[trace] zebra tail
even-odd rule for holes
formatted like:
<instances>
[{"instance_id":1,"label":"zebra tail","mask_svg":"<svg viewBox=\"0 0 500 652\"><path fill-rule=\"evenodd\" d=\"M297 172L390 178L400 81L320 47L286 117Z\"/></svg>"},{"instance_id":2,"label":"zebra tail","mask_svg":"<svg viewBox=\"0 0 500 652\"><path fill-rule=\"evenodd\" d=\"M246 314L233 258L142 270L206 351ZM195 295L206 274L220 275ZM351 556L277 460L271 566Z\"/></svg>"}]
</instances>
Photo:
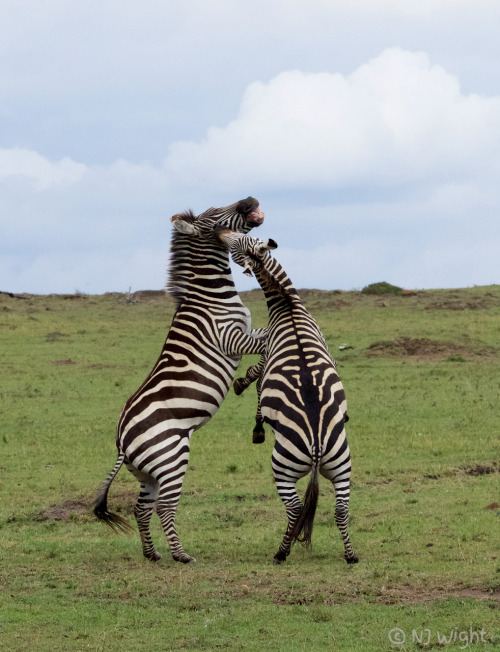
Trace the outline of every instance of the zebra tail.
<instances>
[{"instance_id":1,"label":"zebra tail","mask_svg":"<svg viewBox=\"0 0 500 652\"><path fill-rule=\"evenodd\" d=\"M117 514L108 511L107 502L107 497L110 486L115 477L123 464L125 457L124 453L120 453L113 469L98 491L93 510L95 516L106 524L115 532L121 531L123 532L132 531L132 528L126 520Z\"/></svg>"},{"instance_id":2,"label":"zebra tail","mask_svg":"<svg viewBox=\"0 0 500 652\"><path fill-rule=\"evenodd\" d=\"M310 479L305 493L303 509L300 515L294 525L289 535L293 544L294 541L304 542L308 548L311 543L314 520L317 504L319 492L318 473L318 463L316 462L313 466Z\"/></svg>"}]
</instances>

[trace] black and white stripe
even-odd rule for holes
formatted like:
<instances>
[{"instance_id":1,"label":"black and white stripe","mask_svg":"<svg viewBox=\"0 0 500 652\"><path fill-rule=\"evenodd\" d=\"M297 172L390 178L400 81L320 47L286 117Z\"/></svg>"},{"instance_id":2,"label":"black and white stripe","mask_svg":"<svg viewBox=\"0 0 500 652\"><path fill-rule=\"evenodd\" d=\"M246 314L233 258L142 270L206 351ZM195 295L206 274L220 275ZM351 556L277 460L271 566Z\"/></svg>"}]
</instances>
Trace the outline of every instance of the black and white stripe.
<instances>
[{"instance_id":1,"label":"black and white stripe","mask_svg":"<svg viewBox=\"0 0 500 652\"><path fill-rule=\"evenodd\" d=\"M244 234L262 222L264 217L257 200L250 197L225 208L210 209L196 218L191 212L173 216L172 220L175 230L172 238L169 289L177 299L177 309L161 353L150 374L124 406L117 428L118 459L115 466L99 491L94 510L95 515L116 530L130 527L123 518L107 510L107 496L110 484L124 463L141 483L141 491L135 507L135 514L142 542L144 556L155 561L162 557L154 548L150 533L150 521L155 507L162 524L174 559L186 563L194 561L184 550L175 528L174 519L188 462L191 434L208 422L220 406L232 382L242 354L264 353L266 329L250 330L250 312L242 303L235 289L229 265L229 255L216 236L216 230L223 226Z\"/></svg>"},{"instance_id":2,"label":"black and white stripe","mask_svg":"<svg viewBox=\"0 0 500 652\"><path fill-rule=\"evenodd\" d=\"M260 412L257 417L270 425L275 433L275 442L272 458L272 468L277 490L286 508L288 527L274 559L274 563L283 563L290 552L291 544L297 540L310 543L319 490L318 483L318 472L332 482L336 496L335 518L343 539L345 558L348 563L357 562L347 531L351 465L349 448L344 425L347 420L345 393L325 341L317 324L302 303L296 290L283 268L271 255L268 249L277 247L273 240L266 243L249 236L221 231L219 236L229 249L234 261L244 267L247 273L253 271L265 293L269 312L268 337L264 363L250 368L246 377L236 381L235 388L238 394L262 373L257 385L260 396ZM302 505L296 491L296 482L310 472L311 476Z\"/></svg>"}]
</instances>

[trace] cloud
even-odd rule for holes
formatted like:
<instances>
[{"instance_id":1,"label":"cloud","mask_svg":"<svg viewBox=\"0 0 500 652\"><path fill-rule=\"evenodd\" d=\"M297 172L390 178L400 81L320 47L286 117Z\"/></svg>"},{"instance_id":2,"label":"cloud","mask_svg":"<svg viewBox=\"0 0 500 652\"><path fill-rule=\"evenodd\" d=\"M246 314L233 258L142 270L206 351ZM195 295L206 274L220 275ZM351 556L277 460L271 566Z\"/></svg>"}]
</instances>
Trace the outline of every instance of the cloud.
<instances>
[{"instance_id":1,"label":"cloud","mask_svg":"<svg viewBox=\"0 0 500 652\"><path fill-rule=\"evenodd\" d=\"M343 11L355 13L374 14L385 12L410 16L433 16L445 13L455 13L470 9L478 10L493 9L495 5L495 0L452 0L406 0L402 2L398 0L351 0L348 4L341 0L312 0L312 4L316 4L326 11ZM311 4L311 0L295 0L300 4Z\"/></svg>"},{"instance_id":2,"label":"cloud","mask_svg":"<svg viewBox=\"0 0 500 652\"><path fill-rule=\"evenodd\" d=\"M202 142L179 142L172 145L164 166L167 173L178 182L186 183L194 176L203 185L220 188L228 184L243 189L250 182L266 189L331 189L353 187L421 185L477 175L492 165L498 167L500 136L500 97L487 98L476 95L461 95L458 79L430 61L427 55L390 48L349 75L293 71L281 73L266 84L261 82L252 83L245 92L237 118L222 128L211 127Z\"/></svg>"},{"instance_id":3,"label":"cloud","mask_svg":"<svg viewBox=\"0 0 500 652\"><path fill-rule=\"evenodd\" d=\"M51 162L37 152L18 148L7 149L0 149L0 183L14 182L21 179L33 184L36 190L45 190L53 186L71 185L80 180L86 172L86 166L73 161L68 157L56 162Z\"/></svg>"},{"instance_id":4,"label":"cloud","mask_svg":"<svg viewBox=\"0 0 500 652\"><path fill-rule=\"evenodd\" d=\"M161 164L135 163L121 158L108 165L84 164L69 157L51 158L31 149L13 148L0 150L0 216L2 228L0 272L3 288L13 291L103 292L107 290L163 286L168 253L171 214L191 207L198 213L213 205L225 205L249 194L259 197L269 217L257 235L275 237L280 245L279 258L298 286L352 289L380 279L416 287L495 282L499 272L491 243L499 241L498 213L500 198L497 180L500 169L500 97L462 93L458 78L432 62L427 54L391 48L348 73L289 71L247 86L234 119L223 126L209 128L204 139L173 142ZM463 264L468 249L475 258Z\"/></svg>"}]
</instances>

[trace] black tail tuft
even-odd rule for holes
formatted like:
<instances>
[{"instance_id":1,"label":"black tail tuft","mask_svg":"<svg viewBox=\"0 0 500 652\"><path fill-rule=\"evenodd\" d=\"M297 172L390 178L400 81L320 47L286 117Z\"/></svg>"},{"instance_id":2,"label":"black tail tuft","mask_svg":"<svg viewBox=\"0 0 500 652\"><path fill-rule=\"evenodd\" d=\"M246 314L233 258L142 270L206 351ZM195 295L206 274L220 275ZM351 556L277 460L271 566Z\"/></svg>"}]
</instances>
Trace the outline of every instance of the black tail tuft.
<instances>
[{"instance_id":1,"label":"black tail tuft","mask_svg":"<svg viewBox=\"0 0 500 652\"><path fill-rule=\"evenodd\" d=\"M314 520L319 493L318 474L318 466L315 464L312 469L311 476L304 498L304 505L301 514L295 523L290 535L293 544L294 541L304 542L308 548L311 543Z\"/></svg>"},{"instance_id":2,"label":"black tail tuft","mask_svg":"<svg viewBox=\"0 0 500 652\"><path fill-rule=\"evenodd\" d=\"M133 529L125 519L118 515L108 511L107 504L107 497L110 486L116 475L120 469L125 459L125 455L120 452L117 461L113 469L106 480L101 486L98 491L97 497L94 503L94 507L93 511L95 516L116 532L120 531L124 532L133 531Z\"/></svg>"},{"instance_id":3,"label":"black tail tuft","mask_svg":"<svg viewBox=\"0 0 500 652\"><path fill-rule=\"evenodd\" d=\"M107 496L109 487L109 483L105 482L99 490L94 506L93 512L96 517L110 527L114 532L129 532L134 530L125 519L117 514L108 511L107 504Z\"/></svg>"}]
</instances>

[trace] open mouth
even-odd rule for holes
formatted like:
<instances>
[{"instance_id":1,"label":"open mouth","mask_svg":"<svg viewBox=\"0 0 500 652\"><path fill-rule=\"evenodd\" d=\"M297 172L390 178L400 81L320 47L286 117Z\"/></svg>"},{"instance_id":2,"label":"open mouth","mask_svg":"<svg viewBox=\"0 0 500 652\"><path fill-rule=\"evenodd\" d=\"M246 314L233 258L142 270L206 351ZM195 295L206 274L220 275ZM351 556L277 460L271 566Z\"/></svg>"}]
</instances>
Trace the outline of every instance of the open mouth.
<instances>
[{"instance_id":1,"label":"open mouth","mask_svg":"<svg viewBox=\"0 0 500 652\"><path fill-rule=\"evenodd\" d=\"M247 223L252 226L260 226L264 221L265 216L264 212L259 209L261 208L257 208L256 210L251 213L247 216Z\"/></svg>"}]
</instances>

